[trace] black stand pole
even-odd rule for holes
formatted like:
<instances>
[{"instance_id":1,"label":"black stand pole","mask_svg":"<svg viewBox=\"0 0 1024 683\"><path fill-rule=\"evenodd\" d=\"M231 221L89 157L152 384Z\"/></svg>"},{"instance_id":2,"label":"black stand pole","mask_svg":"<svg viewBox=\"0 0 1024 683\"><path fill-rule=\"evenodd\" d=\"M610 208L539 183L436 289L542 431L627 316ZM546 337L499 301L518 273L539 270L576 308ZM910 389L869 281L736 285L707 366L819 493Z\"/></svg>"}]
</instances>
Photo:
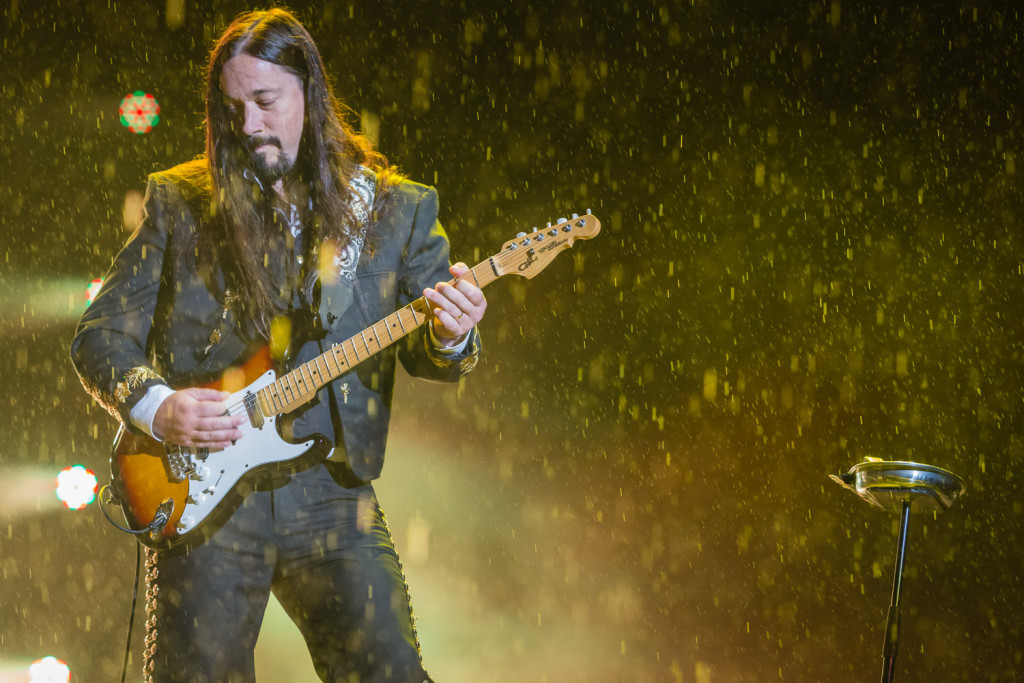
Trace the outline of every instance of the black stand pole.
<instances>
[{"instance_id":1,"label":"black stand pole","mask_svg":"<svg viewBox=\"0 0 1024 683\"><path fill-rule=\"evenodd\" d=\"M898 652L898 643L900 623L899 605L908 529L910 516L910 501L905 500L902 505L901 522L891 604L888 612L885 637L883 647L883 671L881 679L882 683L893 683L895 670L895 662Z\"/></svg>"}]
</instances>

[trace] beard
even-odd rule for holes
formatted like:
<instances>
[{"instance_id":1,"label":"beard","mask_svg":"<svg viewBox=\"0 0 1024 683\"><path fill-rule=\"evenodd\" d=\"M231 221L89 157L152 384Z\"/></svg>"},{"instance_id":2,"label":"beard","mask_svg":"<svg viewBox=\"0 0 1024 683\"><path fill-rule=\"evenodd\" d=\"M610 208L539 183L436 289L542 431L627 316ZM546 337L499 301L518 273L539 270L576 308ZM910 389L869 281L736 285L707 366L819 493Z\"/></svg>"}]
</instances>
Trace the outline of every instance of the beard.
<instances>
[{"instance_id":1,"label":"beard","mask_svg":"<svg viewBox=\"0 0 1024 683\"><path fill-rule=\"evenodd\" d=\"M295 166L295 160L283 152L280 140L273 136L257 136L246 139L245 146L248 152L252 170L262 182L271 184L283 178ZM271 145L276 147L278 151L274 161L270 162L266 155L256 151L260 146Z\"/></svg>"}]
</instances>

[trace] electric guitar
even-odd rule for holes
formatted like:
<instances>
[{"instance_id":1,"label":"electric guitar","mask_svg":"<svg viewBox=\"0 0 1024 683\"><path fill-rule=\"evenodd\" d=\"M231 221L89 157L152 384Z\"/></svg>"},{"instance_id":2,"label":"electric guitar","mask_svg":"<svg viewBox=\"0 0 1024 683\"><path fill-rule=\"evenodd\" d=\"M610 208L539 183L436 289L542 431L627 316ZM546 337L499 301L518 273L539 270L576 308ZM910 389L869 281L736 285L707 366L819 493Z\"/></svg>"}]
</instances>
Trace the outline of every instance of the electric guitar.
<instances>
[{"instance_id":1,"label":"electric guitar","mask_svg":"<svg viewBox=\"0 0 1024 683\"><path fill-rule=\"evenodd\" d=\"M321 388L425 323L432 316L430 304L423 296L301 366L277 378L268 347L263 347L241 365L232 368L207 386L232 393L226 402L228 413L247 417L240 427L244 436L223 451L161 443L147 436L129 433L122 427L115 440L111 460L113 499L119 504L132 533L149 548L164 549L203 538L205 529L213 529L234 510L244 493L240 484L251 473L267 469L296 467L311 457L324 457L331 445L319 434L301 442L289 442L280 433L279 419L311 400ZM533 278L560 252L573 246L575 239L591 239L601 230L598 218L586 213L505 242L501 251L478 264L463 276L482 288L507 273Z\"/></svg>"}]
</instances>

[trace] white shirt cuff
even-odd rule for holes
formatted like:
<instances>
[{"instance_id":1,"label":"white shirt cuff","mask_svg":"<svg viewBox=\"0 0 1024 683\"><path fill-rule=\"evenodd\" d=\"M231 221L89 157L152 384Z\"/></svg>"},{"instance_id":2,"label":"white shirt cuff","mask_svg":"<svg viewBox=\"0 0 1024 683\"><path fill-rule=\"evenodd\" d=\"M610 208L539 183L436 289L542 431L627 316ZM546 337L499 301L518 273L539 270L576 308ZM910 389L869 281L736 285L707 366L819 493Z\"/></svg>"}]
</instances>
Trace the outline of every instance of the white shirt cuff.
<instances>
[{"instance_id":1,"label":"white shirt cuff","mask_svg":"<svg viewBox=\"0 0 1024 683\"><path fill-rule=\"evenodd\" d=\"M129 415L131 423L136 427L158 441L163 441L153 433L153 421L160 406L175 391L166 385L158 384L149 387L146 393L133 407Z\"/></svg>"},{"instance_id":2,"label":"white shirt cuff","mask_svg":"<svg viewBox=\"0 0 1024 683\"><path fill-rule=\"evenodd\" d=\"M455 355L463 351L469 342L472 333L467 333L462 340L451 346L444 346L438 339L435 334L432 321L428 325L428 331L430 339L433 345L438 352L444 355Z\"/></svg>"}]
</instances>

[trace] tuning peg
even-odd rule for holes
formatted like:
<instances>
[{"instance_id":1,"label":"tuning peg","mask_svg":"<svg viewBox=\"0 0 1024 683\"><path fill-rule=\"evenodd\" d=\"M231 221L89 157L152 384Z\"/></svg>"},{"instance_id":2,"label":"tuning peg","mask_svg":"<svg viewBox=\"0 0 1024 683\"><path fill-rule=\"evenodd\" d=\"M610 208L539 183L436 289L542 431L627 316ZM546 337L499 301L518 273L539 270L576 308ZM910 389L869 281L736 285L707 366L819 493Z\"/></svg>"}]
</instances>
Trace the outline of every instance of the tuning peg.
<instances>
[{"instance_id":1,"label":"tuning peg","mask_svg":"<svg viewBox=\"0 0 1024 683\"><path fill-rule=\"evenodd\" d=\"M526 233L524 232L518 232L516 236L517 238L521 238L526 236Z\"/></svg>"},{"instance_id":2,"label":"tuning peg","mask_svg":"<svg viewBox=\"0 0 1024 683\"><path fill-rule=\"evenodd\" d=\"M533 227L532 230L532 232L538 232L538 228L537 227Z\"/></svg>"},{"instance_id":3,"label":"tuning peg","mask_svg":"<svg viewBox=\"0 0 1024 683\"><path fill-rule=\"evenodd\" d=\"M574 212L571 216L572 219L576 219L580 217L579 216L578 214Z\"/></svg>"},{"instance_id":4,"label":"tuning peg","mask_svg":"<svg viewBox=\"0 0 1024 683\"><path fill-rule=\"evenodd\" d=\"M550 221L549 220L546 224L546 227L550 228L552 226L552 222Z\"/></svg>"},{"instance_id":5,"label":"tuning peg","mask_svg":"<svg viewBox=\"0 0 1024 683\"><path fill-rule=\"evenodd\" d=\"M563 223L567 221L567 219L563 218L559 218L557 221L558 224Z\"/></svg>"}]
</instances>

